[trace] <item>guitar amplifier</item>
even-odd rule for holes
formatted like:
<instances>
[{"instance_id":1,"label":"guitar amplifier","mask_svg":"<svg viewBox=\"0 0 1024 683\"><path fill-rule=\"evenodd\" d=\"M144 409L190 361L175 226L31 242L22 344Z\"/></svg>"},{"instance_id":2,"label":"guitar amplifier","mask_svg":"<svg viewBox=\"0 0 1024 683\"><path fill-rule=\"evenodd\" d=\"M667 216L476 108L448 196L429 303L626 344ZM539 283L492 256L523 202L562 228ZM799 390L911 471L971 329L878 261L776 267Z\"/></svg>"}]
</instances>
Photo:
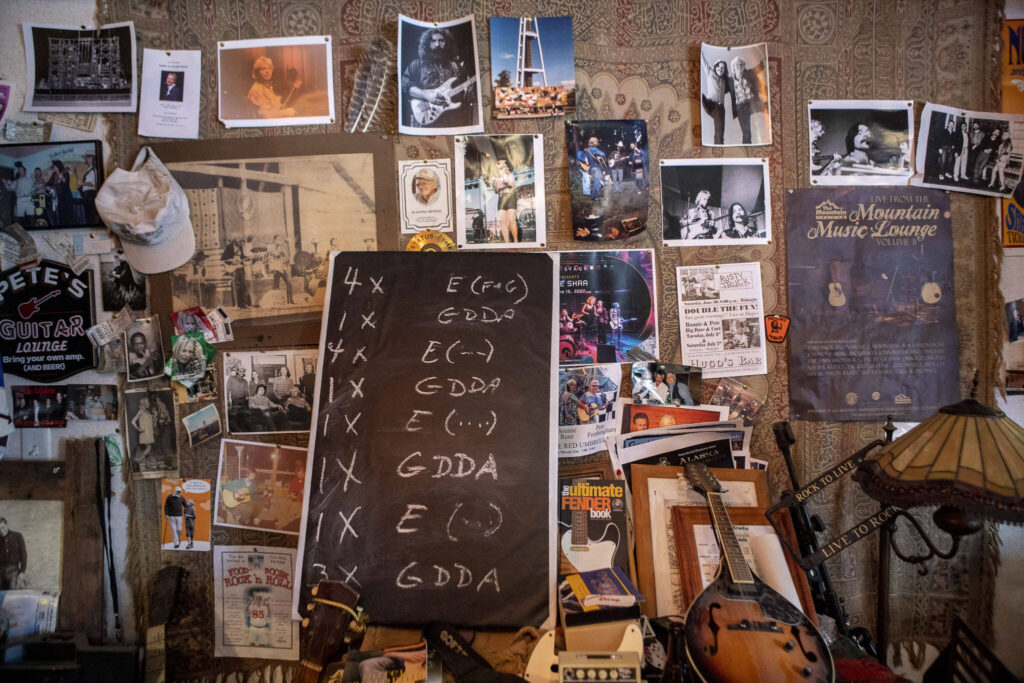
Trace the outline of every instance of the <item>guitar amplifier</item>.
<instances>
[{"instance_id":1,"label":"guitar amplifier","mask_svg":"<svg viewBox=\"0 0 1024 683\"><path fill-rule=\"evenodd\" d=\"M635 652L595 652L563 651L558 656L559 683L640 683L642 666L639 655Z\"/></svg>"}]
</instances>

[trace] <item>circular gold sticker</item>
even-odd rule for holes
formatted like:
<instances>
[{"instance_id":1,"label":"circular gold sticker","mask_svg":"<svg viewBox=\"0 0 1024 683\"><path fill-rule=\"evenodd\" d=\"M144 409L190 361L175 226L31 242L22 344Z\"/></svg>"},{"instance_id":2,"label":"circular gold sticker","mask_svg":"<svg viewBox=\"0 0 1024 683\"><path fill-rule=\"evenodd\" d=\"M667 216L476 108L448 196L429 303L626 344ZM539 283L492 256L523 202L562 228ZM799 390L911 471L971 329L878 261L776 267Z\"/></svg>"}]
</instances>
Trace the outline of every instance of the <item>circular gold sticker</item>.
<instances>
[{"instance_id":1,"label":"circular gold sticker","mask_svg":"<svg viewBox=\"0 0 1024 683\"><path fill-rule=\"evenodd\" d=\"M450 237L441 232L434 230L424 230L411 238L405 249L407 251L442 252L451 252L456 250L456 246Z\"/></svg>"}]
</instances>

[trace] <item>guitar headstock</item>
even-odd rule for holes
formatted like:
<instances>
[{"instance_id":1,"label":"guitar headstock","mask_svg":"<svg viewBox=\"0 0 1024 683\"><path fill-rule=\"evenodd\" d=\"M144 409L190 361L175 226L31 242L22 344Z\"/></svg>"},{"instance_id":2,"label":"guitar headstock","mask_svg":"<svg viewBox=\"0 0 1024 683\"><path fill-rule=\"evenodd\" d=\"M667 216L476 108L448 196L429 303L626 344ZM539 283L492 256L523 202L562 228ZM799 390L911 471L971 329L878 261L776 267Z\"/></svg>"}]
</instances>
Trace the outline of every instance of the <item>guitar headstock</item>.
<instances>
[{"instance_id":1,"label":"guitar headstock","mask_svg":"<svg viewBox=\"0 0 1024 683\"><path fill-rule=\"evenodd\" d=\"M704 495L711 493L718 493L722 491L721 485L708 466L703 463L693 463L685 465L685 476L693 488Z\"/></svg>"},{"instance_id":2,"label":"guitar headstock","mask_svg":"<svg viewBox=\"0 0 1024 683\"><path fill-rule=\"evenodd\" d=\"M317 675L309 680L316 681L320 670L341 647L354 616L359 595L343 582L335 580L322 580L312 589L310 601L306 606L308 615L302 622L302 626L307 632L307 639L302 664Z\"/></svg>"}]
</instances>

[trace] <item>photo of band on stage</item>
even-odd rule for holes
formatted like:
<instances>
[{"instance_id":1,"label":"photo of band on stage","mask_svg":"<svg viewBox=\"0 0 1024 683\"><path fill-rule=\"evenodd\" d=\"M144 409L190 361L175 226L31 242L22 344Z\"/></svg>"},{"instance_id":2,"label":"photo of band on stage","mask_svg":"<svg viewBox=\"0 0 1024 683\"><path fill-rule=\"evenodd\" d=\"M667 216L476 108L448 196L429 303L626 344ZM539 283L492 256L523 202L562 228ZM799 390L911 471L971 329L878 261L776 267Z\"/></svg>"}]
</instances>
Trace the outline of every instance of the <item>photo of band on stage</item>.
<instances>
[{"instance_id":1,"label":"photo of band on stage","mask_svg":"<svg viewBox=\"0 0 1024 683\"><path fill-rule=\"evenodd\" d=\"M560 270L559 358L561 366L598 363L618 363L634 360L653 360L657 353L657 334L653 274L653 253L649 250L625 250L621 251L562 252Z\"/></svg>"}]
</instances>

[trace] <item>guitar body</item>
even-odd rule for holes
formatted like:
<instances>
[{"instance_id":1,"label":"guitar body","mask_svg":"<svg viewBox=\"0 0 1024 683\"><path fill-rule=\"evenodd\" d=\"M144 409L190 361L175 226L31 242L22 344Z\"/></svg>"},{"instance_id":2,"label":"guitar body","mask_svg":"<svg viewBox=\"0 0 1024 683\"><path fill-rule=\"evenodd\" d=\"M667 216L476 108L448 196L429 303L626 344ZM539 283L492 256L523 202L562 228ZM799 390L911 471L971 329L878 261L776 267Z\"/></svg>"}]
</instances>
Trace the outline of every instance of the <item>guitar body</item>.
<instances>
[{"instance_id":1,"label":"guitar body","mask_svg":"<svg viewBox=\"0 0 1024 683\"><path fill-rule=\"evenodd\" d=\"M923 302L929 304L936 304L942 299L942 293L940 285L935 282L931 281L925 283L922 287L920 292Z\"/></svg>"},{"instance_id":2,"label":"guitar body","mask_svg":"<svg viewBox=\"0 0 1024 683\"><path fill-rule=\"evenodd\" d=\"M832 282L828 285L829 289L829 304L834 307L840 307L845 306L847 302L845 294L842 289L842 285L838 282Z\"/></svg>"},{"instance_id":3,"label":"guitar body","mask_svg":"<svg viewBox=\"0 0 1024 683\"><path fill-rule=\"evenodd\" d=\"M722 563L717 577L691 604L686 617L685 642L687 656L698 679L710 683L742 681L751 683L801 681L834 682L834 669L831 655L822 637L805 615L755 575L753 583L733 583Z\"/></svg>"},{"instance_id":4,"label":"guitar body","mask_svg":"<svg viewBox=\"0 0 1024 683\"><path fill-rule=\"evenodd\" d=\"M222 492L222 501L227 508L233 508L239 505L251 501L251 493L248 488L243 488L233 492L225 488Z\"/></svg>"},{"instance_id":5,"label":"guitar body","mask_svg":"<svg viewBox=\"0 0 1024 683\"><path fill-rule=\"evenodd\" d=\"M577 406L578 416L581 424L589 423L598 410L598 408L592 404L585 409Z\"/></svg>"},{"instance_id":6,"label":"guitar body","mask_svg":"<svg viewBox=\"0 0 1024 683\"><path fill-rule=\"evenodd\" d=\"M462 93L476 81L475 75L458 86L453 86L457 77L452 77L436 88L424 91L430 99L411 99L410 104L412 122L418 126L426 126L434 124L441 117L448 112L462 107L462 101L453 102L452 98ZM435 95L439 95L444 98L446 104L438 104L432 101Z\"/></svg>"},{"instance_id":7,"label":"guitar body","mask_svg":"<svg viewBox=\"0 0 1024 683\"><path fill-rule=\"evenodd\" d=\"M608 533L607 527L600 540L594 541L587 539L586 545L573 543L571 530L562 534L561 548L566 559L576 572L582 572L611 567L613 562L618 543L612 540L603 540ZM607 525L613 527L614 523Z\"/></svg>"}]
</instances>

